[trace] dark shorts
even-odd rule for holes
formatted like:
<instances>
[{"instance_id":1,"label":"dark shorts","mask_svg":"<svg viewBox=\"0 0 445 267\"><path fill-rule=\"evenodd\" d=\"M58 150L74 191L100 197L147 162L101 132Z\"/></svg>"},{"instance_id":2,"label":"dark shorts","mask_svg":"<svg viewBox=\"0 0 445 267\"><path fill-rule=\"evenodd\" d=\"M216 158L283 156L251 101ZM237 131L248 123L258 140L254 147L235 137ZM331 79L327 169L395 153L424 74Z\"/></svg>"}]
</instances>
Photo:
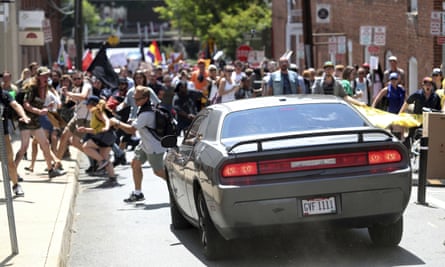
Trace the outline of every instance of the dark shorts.
<instances>
[{"instance_id":1,"label":"dark shorts","mask_svg":"<svg viewBox=\"0 0 445 267\"><path fill-rule=\"evenodd\" d=\"M49 116L40 116L39 118L41 126L44 130L48 130L50 133L53 129L53 126L50 121L48 117Z\"/></svg>"}]
</instances>

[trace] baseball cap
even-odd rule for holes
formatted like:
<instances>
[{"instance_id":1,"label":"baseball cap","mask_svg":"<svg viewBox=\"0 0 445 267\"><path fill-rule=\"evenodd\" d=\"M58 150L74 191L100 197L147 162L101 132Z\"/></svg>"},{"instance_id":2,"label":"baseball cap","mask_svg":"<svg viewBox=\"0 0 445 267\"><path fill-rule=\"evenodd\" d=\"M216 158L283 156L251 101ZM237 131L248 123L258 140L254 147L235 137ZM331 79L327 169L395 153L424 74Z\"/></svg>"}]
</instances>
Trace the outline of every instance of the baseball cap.
<instances>
[{"instance_id":1,"label":"baseball cap","mask_svg":"<svg viewBox=\"0 0 445 267\"><path fill-rule=\"evenodd\" d=\"M370 64L366 62L362 64L362 67L365 68L370 68Z\"/></svg>"},{"instance_id":2,"label":"baseball cap","mask_svg":"<svg viewBox=\"0 0 445 267\"><path fill-rule=\"evenodd\" d=\"M98 104L100 99L99 98L99 97L93 95L93 96L88 97L88 98L85 102L86 105L90 104L94 104L94 105Z\"/></svg>"},{"instance_id":3,"label":"baseball cap","mask_svg":"<svg viewBox=\"0 0 445 267\"><path fill-rule=\"evenodd\" d=\"M389 80L396 79L398 79L399 75L398 77L398 73L394 72L389 75Z\"/></svg>"},{"instance_id":4,"label":"baseball cap","mask_svg":"<svg viewBox=\"0 0 445 267\"><path fill-rule=\"evenodd\" d=\"M423 83L432 83L432 78L427 76L423 78Z\"/></svg>"},{"instance_id":5,"label":"baseball cap","mask_svg":"<svg viewBox=\"0 0 445 267\"><path fill-rule=\"evenodd\" d=\"M434 68L432 72L433 77L435 75L442 75L442 70L439 68Z\"/></svg>"},{"instance_id":6,"label":"baseball cap","mask_svg":"<svg viewBox=\"0 0 445 267\"><path fill-rule=\"evenodd\" d=\"M210 71L213 70L217 70L217 67L213 64L212 64L208 66L208 70Z\"/></svg>"},{"instance_id":7,"label":"baseball cap","mask_svg":"<svg viewBox=\"0 0 445 267\"><path fill-rule=\"evenodd\" d=\"M36 72L38 76L45 75L49 75L51 73L49 69L47 67L43 66L42 66L38 68Z\"/></svg>"},{"instance_id":8,"label":"baseball cap","mask_svg":"<svg viewBox=\"0 0 445 267\"><path fill-rule=\"evenodd\" d=\"M390 61L397 61L397 57L393 56L391 56L387 59Z\"/></svg>"},{"instance_id":9,"label":"baseball cap","mask_svg":"<svg viewBox=\"0 0 445 267\"><path fill-rule=\"evenodd\" d=\"M334 64L330 61L326 61L323 66L323 68L332 67L334 67Z\"/></svg>"}]
</instances>

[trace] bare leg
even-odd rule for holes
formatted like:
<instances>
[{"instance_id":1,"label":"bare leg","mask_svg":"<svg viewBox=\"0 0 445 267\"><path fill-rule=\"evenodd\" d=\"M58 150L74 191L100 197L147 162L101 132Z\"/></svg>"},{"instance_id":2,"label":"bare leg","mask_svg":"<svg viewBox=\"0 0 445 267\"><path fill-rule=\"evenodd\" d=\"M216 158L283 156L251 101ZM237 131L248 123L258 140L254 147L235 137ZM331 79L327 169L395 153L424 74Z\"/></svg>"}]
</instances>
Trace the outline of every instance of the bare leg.
<instances>
[{"instance_id":1,"label":"bare leg","mask_svg":"<svg viewBox=\"0 0 445 267\"><path fill-rule=\"evenodd\" d=\"M142 166L141 161L137 160L138 159L133 159L131 163L132 170L135 189L136 190L140 191L143 177L142 170Z\"/></svg>"},{"instance_id":2,"label":"bare leg","mask_svg":"<svg viewBox=\"0 0 445 267\"><path fill-rule=\"evenodd\" d=\"M20 131L21 141L21 146L19 150L16 154L14 162L16 167L18 167L20 162L23 158L23 157L27 150L28 149L31 135L31 130L22 130Z\"/></svg>"},{"instance_id":3,"label":"bare leg","mask_svg":"<svg viewBox=\"0 0 445 267\"><path fill-rule=\"evenodd\" d=\"M34 130L33 131L34 138L36 138L44 155L45 160L47 164L47 169L50 170L52 169L52 158L50 150L50 147L48 139L45 134L44 130L41 128Z\"/></svg>"},{"instance_id":4,"label":"bare leg","mask_svg":"<svg viewBox=\"0 0 445 267\"><path fill-rule=\"evenodd\" d=\"M32 172L33 172L38 152L38 143L36 138L33 138L33 140L31 146L32 150L31 157L31 162L29 167L27 168Z\"/></svg>"},{"instance_id":5,"label":"bare leg","mask_svg":"<svg viewBox=\"0 0 445 267\"><path fill-rule=\"evenodd\" d=\"M59 142L59 146L56 154L57 158L62 159L67 149L69 144L69 140L72 135L72 134L69 129L70 128L65 128L65 129L62 134Z\"/></svg>"},{"instance_id":6,"label":"bare leg","mask_svg":"<svg viewBox=\"0 0 445 267\"><path fill-rule=\"evenodd\" d=\"M15 163L13 159L13 148L12 148L10 135L8 134L9 135L5 135L5 143L7 156L8 166L9 175L12 183L14 185L18 183L18 178L17 169Z\"/></svg>"}]
</instances>

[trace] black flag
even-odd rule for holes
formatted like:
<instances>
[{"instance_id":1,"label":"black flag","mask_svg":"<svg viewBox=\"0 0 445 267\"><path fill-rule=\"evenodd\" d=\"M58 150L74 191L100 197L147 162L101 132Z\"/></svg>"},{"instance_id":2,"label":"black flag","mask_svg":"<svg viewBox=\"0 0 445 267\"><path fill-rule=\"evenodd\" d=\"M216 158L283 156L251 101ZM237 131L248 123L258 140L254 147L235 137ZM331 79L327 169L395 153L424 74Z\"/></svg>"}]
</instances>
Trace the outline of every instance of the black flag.
<instances>
[{"instance_id":1,"label":"black flag","mask_svg":"<svg viewBox=\"0 0 445 267\"><path fill-rule=\"evenodd\" d=\"M114 70L106 54L106 48L103 44L92 62L88 68L87 71L92 73L98 79L102 81L108 88L113 89L118 88L118 79L119 79L118 75Z\"/></svg>"}]
</instances>

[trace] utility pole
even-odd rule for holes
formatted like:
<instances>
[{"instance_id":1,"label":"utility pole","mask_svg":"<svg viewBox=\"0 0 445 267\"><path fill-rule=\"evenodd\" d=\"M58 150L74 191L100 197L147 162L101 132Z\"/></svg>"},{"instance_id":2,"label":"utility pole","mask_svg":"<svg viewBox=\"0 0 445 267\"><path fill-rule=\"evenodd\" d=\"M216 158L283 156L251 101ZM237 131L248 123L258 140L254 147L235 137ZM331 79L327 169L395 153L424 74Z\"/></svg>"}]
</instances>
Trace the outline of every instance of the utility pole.
<instances>
[{"instance_id":1,"label":"utility pole","mask_svg":"<svg viewBox=\"0 0 445 267\"><path fill-rule=\"evenodd\" d=\"M314 67L313 54L313 45L312 28L311 7L311 1L309 0L303 0L302 3L303 23L303 27L304 45L305 55L306 69Z\"/></svg>"},{"instance_id":2,"label":"utility pole","mask_svg":"<svg viewBox=\"0 0 445 267\"><path fill-rule=\"evenodd\" d=\"M76 54L75 65L76 69L77 69L81 70L82 66L83 46L83 31L82 4L82 0L75 0L75 36Z\"/></svg>"}]
</instances>

